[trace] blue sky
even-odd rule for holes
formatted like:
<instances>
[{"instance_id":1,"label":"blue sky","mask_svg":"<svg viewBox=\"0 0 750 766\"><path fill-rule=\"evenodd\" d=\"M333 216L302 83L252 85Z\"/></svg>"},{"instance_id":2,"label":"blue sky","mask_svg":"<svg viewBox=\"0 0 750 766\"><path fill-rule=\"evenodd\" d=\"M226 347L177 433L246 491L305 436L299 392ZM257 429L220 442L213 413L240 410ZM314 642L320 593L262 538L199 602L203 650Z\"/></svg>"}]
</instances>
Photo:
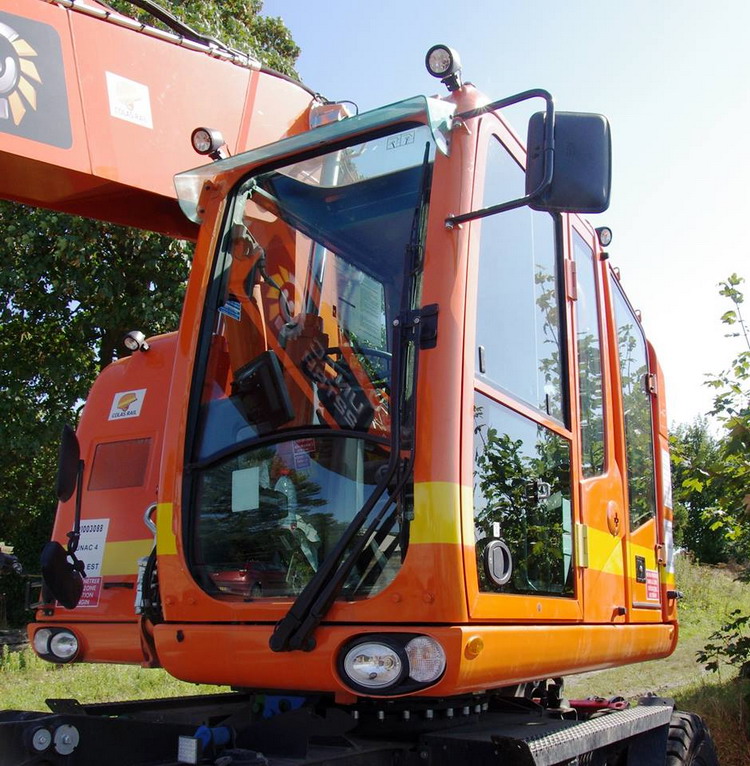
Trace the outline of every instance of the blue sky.
<instances>
[{"instance_id":1,"label":"blue sky","mask_svg":"<svg viewBox=\"0 0 750 766\"><path fill-rule=\"evenodd\" d=\"M615 235L609 250L633 304L642 311L644 325L666 371L669 421L684 422L709 409L712 394L702 385L704 374L721 370L741 348L739 340L727 340L719 316L731 306L718 295L717 283L734 271L750 280L750 247L743 238L743 222L750 217L750 89L750 3L742 0L709 3L692 0L610 1L476 0L420 2L413 0L367 2L356 0L265 0L264 14L282 17L303 50L297 68L305 83L332 100L352 99L363 111L419 93L432 94L443 88L424 71L424 53L433 43L447 43L460 52L465 77L494 99L533 87L550 89L560 110L601 112L610 119L613 135L613 195L609 212L591 218L594 225L610 225Z\"/></svg>"}]
</instances>

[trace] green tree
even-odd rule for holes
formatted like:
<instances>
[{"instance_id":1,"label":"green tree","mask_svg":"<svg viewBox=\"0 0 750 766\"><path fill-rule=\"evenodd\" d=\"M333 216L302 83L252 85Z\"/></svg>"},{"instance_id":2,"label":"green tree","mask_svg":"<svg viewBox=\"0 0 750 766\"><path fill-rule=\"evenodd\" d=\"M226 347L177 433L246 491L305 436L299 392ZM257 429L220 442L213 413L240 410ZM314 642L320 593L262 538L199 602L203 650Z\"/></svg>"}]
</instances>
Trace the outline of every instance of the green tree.
<instances>
[{"instance_id":1,"label":"green tree","mask_svg":"<svg viewBox=\"0 0 750 766\"><path fill-rule=\"evenodd\" d=\"M735 273L720 285L720 294L731 301L733 308L724 313L721 321L732 329L726 336L739 339L742 347L728 369L709 379L708 384L715 392L713 407L710 414L717 418L722 427L721 450L721 461L716 467L722 486L722 508L725 514L715 520L714 526L725 530L728 537L742 545L746 559L750 553L750 338L742 310L744 295L740 288L744 280Z\"/></svg>"},{"instance_id":2,"label":"green tree","mask_svg":"<svg viewBox=\"0 0 750 766\"><path fill-rule=\"evenodd\" d=\"M730 559L750 561L750 340L742 313L744 298L741 288L744 279L733 273L728 279L720 284L720 294L731 301L733 307L723 314L722 320L731 330L727 337L739 339L742 347L728 369L710 378L707 383L715 392L712 410L708 414L717 420L720 430L717 436L712 436L707 420L699 420L691 425L679 427L671 437L675 508L677 520L682 522L676 531L676 539L705 563L716 563Z\"/></svg>"},{"instance_id":3,"label":"green tree","mask_svg":"<svg viewBox=\"0 0 750 766\"><path fill-rule=\"evenodd\" d=\"M679 426L670 436L670 450L672 473L675 526L674 530L675 544L688 550L701 562L714 565L738 554L722 529L715 527L715 521L726 513L721 504L723 495L721 473L717 468L722 461L720 440L711 433L709 422L704 418L699 418L693 424Z\"/></svg>"},{"instance_id":4,"label":"green tree","mask_svg":"<svg viewBox=\"0 0 750 766\"><path fill-rule=\"evenodd\" d=\"M0 539L13 544L27 572L37 572L39 551L49 536L55 507L54 484L59 436L63 422L75 423L81 406L97 373L115 358L121 338L129 329L140 328L152 334L177 328L192 246L163 236L0 201L0 325L0 444ZM195 29L262 60L265 65L292 76L299 50L280 19L261 17L261 0L172 0L161 4ZM10 619L18 624L23 618L20 578L10 575L4 577L1 590L10 596ZM124 0L114 0L112 8L157 26L161 25Z\"/></svg>"},{"instance_id":5,"label":"green tree","mask_svg":"<svg viewBox=\"0 0 750 766\"><path fill-rule=\"evenodd\" d=\"M287 75L297 77L294 67L300 51L281 18L261 16L263 0L160 0L160 4L180 21L202 34L215 39L239 51L258 59L266 66ZM165 27L147 12L139 11L135 3L128 0L109 0L109 6L126 15L137 18L153 26Z\"/></svg>"}]
</instances>

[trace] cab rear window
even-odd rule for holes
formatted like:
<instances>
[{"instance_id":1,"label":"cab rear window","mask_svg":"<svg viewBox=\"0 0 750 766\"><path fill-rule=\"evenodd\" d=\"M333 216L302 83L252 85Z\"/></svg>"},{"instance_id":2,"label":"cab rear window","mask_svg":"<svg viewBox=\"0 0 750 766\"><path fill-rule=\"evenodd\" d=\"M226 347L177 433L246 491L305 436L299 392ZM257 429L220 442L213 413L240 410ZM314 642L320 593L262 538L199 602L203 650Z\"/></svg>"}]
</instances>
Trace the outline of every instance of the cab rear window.
<instances>
[{"instance_id":1,"label":"cab rear window","mask_svg":"<svg viewBox=\"0 0 750 766\"><path fill-rule=\"evenodd\" d=\"M99 444L96 448L88 485L88 490L102 490L140 486L144 485L150 450L151 438L142 438Z\"/></svg>"}]
</instances>

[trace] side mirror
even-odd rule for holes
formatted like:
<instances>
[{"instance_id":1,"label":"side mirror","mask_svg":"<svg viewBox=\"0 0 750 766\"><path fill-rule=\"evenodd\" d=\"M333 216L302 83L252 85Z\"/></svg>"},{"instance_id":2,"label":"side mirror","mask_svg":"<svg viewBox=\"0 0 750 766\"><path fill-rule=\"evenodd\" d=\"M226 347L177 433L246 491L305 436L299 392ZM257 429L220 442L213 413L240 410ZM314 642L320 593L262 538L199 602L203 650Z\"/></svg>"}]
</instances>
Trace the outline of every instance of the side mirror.
<instances>
[{"instance_id":1,"label":"side mirror","mask_svg":"<svg viewBox=\"0 0 750 766\"><path fill-rule=\"evenodd\" d=\"M56 494L59 502L67 502L76 490L79 472L80 452L80 446L74 430L67 424L63 427L58 460L58 469L56 481Z\"/></svg>"},{"instance_id":2,"label":"side mirror","mask_svg":"<svg viewBox=\"0 0 750 766\"><path fill-rule=\"evenodd\" d=\"M545 130L547 116L542 111L533 115L529 121L527 147L526 194L533 195L529 203L530 208L551 212L600 213L608 209L611 183L611 138L608 120L603 115L569 112L554 112L554 144L552 182L538 194L533 194L540 186L545 176Z\"/></svg>"},{"instance_id":3,"label":"side mirror","mask_svg":"<svg viewBox=\"0 0 750 766\"><path fill-rule=\"evenodd\" d=\"M68 609L74 609L80 601L83 589L83 579L80 571L74 562L69 560L68 553L60 543L52 541L45 544L41 556L41 569L44 586L61 605Z\"/></svg>"}]
</instances>

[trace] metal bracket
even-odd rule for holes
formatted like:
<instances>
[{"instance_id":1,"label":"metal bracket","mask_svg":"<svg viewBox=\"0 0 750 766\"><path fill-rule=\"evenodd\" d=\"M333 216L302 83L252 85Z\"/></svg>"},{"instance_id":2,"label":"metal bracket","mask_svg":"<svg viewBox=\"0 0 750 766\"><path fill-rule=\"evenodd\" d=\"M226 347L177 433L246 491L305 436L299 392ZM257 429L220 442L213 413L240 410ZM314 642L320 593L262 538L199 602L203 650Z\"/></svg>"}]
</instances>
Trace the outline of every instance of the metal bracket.
<instances>
[{"instance_id":1,"label":"metal bracket","mask_svg":"<svg viewBox=\"0 0 750 766\"><path fill-rule=\"evenodd\" d=\"M412 330L419 344L420 349L430 349L435 347L437 343L437 327L439 307L438 304L429 304L421 309L408 312L399 319L394 320L394 325L399 325L405 330Z\"/></svg>"}]
</instances>

